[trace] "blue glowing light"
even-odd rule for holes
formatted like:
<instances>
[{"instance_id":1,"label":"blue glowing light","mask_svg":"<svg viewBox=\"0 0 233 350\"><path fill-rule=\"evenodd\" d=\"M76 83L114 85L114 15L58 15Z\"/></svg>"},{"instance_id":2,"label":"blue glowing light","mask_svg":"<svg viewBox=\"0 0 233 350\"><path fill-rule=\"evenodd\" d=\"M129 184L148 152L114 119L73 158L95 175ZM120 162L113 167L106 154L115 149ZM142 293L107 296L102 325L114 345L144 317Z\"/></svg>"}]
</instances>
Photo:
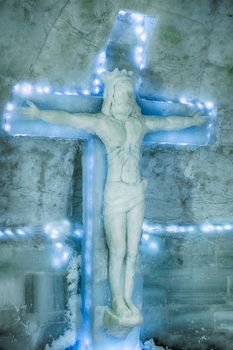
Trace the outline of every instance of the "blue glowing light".
<instances>
[{"instance_id":1,"label":"blue glowing light","mask_svg":"<svg viewBox=\"0 0 233 350\"><path fill-rule=\"evenodd\" d=\"M65 250L62 256L62 258L65 262L66 261L69 259L70 253L70 252L66 250L66 252Z\"/></svg>"},{"instance_id":2,"label":"blue glowing light","mask_svg":"<svg viewBox=\"0 0 233 350\"><path fill-rule=\"evenodd\" d=\"M74 236L79 238L80 240L83 236L83 230L81 229L75 229L74 232Z\"/></svg>"},{"instance_id":3,"label":"blue glowing light","mask_svg":"<svg viewBox=\"0 0 233 350\"><path fill-rule=\"evenodd\" d=\"M90 95L90 91L87 89L85 89L82 91L84 95Z\"/></svg>"},{"instance_id":4,"label":"blue glowing light","mask_svg":"<svg viewBox=\"0 0 233 350\"><path fill-rule=\"evenodd\" d=\"M101 67L97 67L96 71L99 75L100 74L106 71L106 69L105 68L100 66Z\"/></svg>"},{"instance_id":5,"label":"blue glowing light","mask_svg":"<svg viewBox=\"0 0 233 350\"><path fill-rule=\"evenodd\" d=\"M141 14L136 13L132 13L131 16L134 21L138 23L144 22L143 21L144 16Z\"/></svg>"},{"instance_id":6,"label":"blue glowing light","mask_svg":"<svg viewBox=\"0 0 233 350\"><path fill-rule=\"evenodd\" d=\"M152 225L144 222L143 227L143 233L142 237L144 241L148 241L150 237L150 235L163 233L164 234L184 234L193 233L197 234L214 233L223 233L233 230L233 224L229 223L218 224L208 223L199 224L193 225Z\"/></svg>"},{"instance_id":7,"label":"blue glowing light","mask_svg":"<svg viewBox=\"0 0 233 350\"><path fill-rule=\"evenodd\" d=\"M139 37L142 42L146 42L147 38L147 34L146 33L142 33L144 34L140 35L140 37Z\"/></svg>"},{"instance_id":8,"label":"blue glowing light","mask_svg":"<svg viewBox=\"0 0 233 350\"><path fill-rule=\"evenodd\" d=\"M55 247L59 249L63 248L63 244L59 242L57 242L56 244L55 242Z\"/></svg>"},{"instance_id":9,"label":"blue glowing light","mask_svg":"<svg viewBox=\"0 0 233 350\"><path fill-rule=\"evenodd\" d=\"M121 16L125 16L127 12L123 10L120 10L118 14Z\"/></svg>"},{"instance_id":10,"label":"blue glowing light","mask_svg":"<svg viewBox=\"0 0 233 350\"><path fill-rule=\"evenodd\" d=\"M136 34L143 34L144 32L144 28L141 26L136 26L135 29Z\"/></svg>"},{"instance_id":11,"label":"blue glowing light","mask_svg":"<svg viewBox=\"0 0 233 350\"><path fill-rule=\"evenodd\" d=\"M158 244L156 242L152 241L149 245L150 248L155 251L158 251Z\"/></svg>"},{"instance_id":12,"label":"blue glowing light","mask_svg":"<svg viewBox=\"0 0 233 350\"><path fill-rule=\"evenodd\" d=\"M100 85L101 83L100 79L96 78L93 82L94 85Z\"/></svg>"},{"instance_id":13,"label":"blue glowing light","mask_svg":"<svg viewBox=\"0 0 233 350\"><path fill-rule=\"evenodd\" d=\"M16 228L16 233L21 236L24 236L25 235L25 231L24 233L23 229L19 229L21 228L17 229Z\"/></svg>"},{"instance_id":14,"label":"blue glowing light","mask_svg":"<svg viewBox=\"0 0 233 350\"><path fill-rule=\"evenodd\" d=\"M144 241L148 241L150 237L150 235L145 233L144 233L142 237L142 238Z\"/></svg>"},{"instance_id":15,"label":"blue glowing light","mask_svg":"<svg viewBox=\"0 0 233 350\"><path fill-rule=\"evenodd\" d=\"M14 110L14 104L12 103L7 103L6 107L6 111L11 112Z\"/></svg>"},{"instance_id":16,"label":"blue glowing light","mask_svg":"<svg viewBox=\"0 0 233 350\"><path fill-rule=\"evenodd\" d=\"M8 132L12 129L11 128L10 124L5 123L3 127L6 132Z\"/></svg>"},{"instance_id":17,"label":"blue glowing light","mask_svg":"<svg viewBox=\"0 0 233 350\"><path fill-rule=\"evenodd\" d=\"M32 94L33 90L33 88L32 84L28 83L24 82L26 83L21 84L20 88L20 92L24 95L28 95Z\"/></svg>"},{"instance_id":18,"label":"blue glowing light","mask_svg":"<svg viewBox=\"0 0 233 350\"><path fill-rule=\"evenodd\" d=\"M204 103L206 104L204 105L208 108L206 109L213 109L214 107L214 103L209 101L208 101Z\"/></svg>"},{"instance_id":19,"label":"blue glowing light","mask_svg":"<svg viewBox=\"0 0 233 350\"><path fill-rule=\"evenodd\" d=\"M187 99L183 97L181 97L180 100L181 103L186 104L188 103Z\"/></svg>"},{"instance_id":20,"label":"blue glowing light","mask_svg":"<svg viewBox=\"0 0 233 350\"><path fill-rule=\"evenodd\" d=\"M201 109L205 106L201 103L199 102L198 101L197 106L200 110Z\"/></svg>"},{"instance_id":21,"label":"blue glowing light","mask_svg":"<svg viewBox=\"0 0 233 350\"><path fill-rule=\"evenodd\" d=\"M105 62L106 58L106 54L104 51L100 53L98 59L98 61L102 64Z\"/></svg>"},{"instance_id":22,"label":"blue glowing light","mask_svg":"<svg viewBox=\"0 0 233 350\"><path fill-rule=\"evenodd\" d=\"M4 233L10 237L14 236L14 234L12 230L10 229L5 229Z\"/></svg>"}]
</instances>

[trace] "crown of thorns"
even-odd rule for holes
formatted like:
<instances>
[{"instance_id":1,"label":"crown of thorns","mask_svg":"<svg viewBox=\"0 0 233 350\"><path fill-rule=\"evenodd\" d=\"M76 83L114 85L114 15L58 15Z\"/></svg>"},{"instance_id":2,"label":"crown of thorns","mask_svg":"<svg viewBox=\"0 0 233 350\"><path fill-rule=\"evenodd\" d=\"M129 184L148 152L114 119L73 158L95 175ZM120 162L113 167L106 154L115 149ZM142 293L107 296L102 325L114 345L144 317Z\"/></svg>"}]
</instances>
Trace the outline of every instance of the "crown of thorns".
<instances>
[{"instance_id":1,"label":"crown of thorns","mask_svg":"<svg viewBox=\"0 0 233 350\"><path fill-rule=\"evenodd\" d=\"M133 73L132 71L127 71L126 69L120 70L117 68L116 68L111 72L103 72L101 75L101 77L104 83L110 84L116 81L116 80L123 79L128 79L132 81L132 77Z\"/></svg>"}]
</instances>

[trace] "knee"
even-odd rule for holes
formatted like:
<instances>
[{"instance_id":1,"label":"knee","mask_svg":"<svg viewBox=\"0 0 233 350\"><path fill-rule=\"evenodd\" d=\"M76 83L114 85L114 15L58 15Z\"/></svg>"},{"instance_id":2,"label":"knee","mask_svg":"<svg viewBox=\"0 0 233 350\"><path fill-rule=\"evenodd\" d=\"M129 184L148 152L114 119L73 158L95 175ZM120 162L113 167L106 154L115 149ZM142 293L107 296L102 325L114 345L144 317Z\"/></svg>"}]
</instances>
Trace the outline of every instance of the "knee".
<instances>
[{"instance_id":1,"label":"knee","mask_svg":"<svg viewBox=\"0 0 233 350\"><path fill-rule=\"evenodd\" d=\"M109 251L110 259L115 260L123 260L125 258L126 254L126 249L123 247L121 247L117 249L114 247L115 248L110 248Z\"/></svg>"},{"instance_id":2,"label":"knee","mask_svg":"<svg viewBox=\"0 0 233 350\"><path fill-rule=\"evenodd\" d=\"M138 254L133 254L129 252L127 252L127 257L126 255L127 263L133 265L136 263L137 255Z\"/></svg>"}]
</instances>

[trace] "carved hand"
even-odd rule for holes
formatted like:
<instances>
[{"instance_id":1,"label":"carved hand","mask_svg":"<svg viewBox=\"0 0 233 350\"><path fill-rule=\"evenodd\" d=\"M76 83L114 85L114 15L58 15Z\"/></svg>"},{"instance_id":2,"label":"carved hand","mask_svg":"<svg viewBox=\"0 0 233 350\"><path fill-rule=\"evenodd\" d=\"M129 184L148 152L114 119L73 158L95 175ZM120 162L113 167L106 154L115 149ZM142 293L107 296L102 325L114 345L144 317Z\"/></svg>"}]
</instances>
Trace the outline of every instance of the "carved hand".
<instances>
[{"instance_id":1,"label":"carved hand","mask_svg":"<svg viewBox=\"0 0 233 350\"><path fill-rule=\"evenodd\" d=\"M195 125L200 126L207 123L207 118L204 116L203 116L201 111L196 111L193 115L192 117L195 123Z\"/></svg>"},{"instance_id":2,"label":"carved hand","mask_svg":"<svg viewBox=\"0 0 233 350\"><path fill-rule=\"evenodd\" d=\"M27 101L27 105L28 103L29 107L22 107L19 109L19 113L24 117L28 119L34 120L40 118L40 110L33 102L29 101Z\"/></svg>"}]
</instances>

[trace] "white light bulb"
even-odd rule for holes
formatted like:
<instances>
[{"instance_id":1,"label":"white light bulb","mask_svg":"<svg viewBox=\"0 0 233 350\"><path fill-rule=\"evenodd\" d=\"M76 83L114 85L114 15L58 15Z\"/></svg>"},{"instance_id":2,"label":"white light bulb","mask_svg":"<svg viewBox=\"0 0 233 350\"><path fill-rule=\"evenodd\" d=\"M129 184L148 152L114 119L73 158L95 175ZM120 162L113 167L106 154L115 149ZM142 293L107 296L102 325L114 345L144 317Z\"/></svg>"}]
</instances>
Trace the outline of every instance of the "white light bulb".
<instances>
[{"instance_id":1,"label":"white light bulb","mask_svg":"<svg viewBox=\"0 0 233 350\"><path fill-rule=\"evenodd\" d=\"M18 229L16 230L17 234L21 235L25 235L25 233L22 229Z\"/></svg>"},{"instance_id":2,"label":"white light bulb","mask_svg":"<svg viewBox=\"0 0 233 350\"><path fill-rule=\"evenodd\" d=\"M98 94L100 92L100 88L98 87L97 86L94 90L94 92Z\"/></svg>"},{"instance_id":3,"label":"white light bulb","mask_svg":"<svg viewBox=\"0 0 233 350\"><path fill-rule=\"evenodd\" d=\"M225 224L224 227L225 230L231 230L232 229L232 225L228 224Z\"/></svg>"},{"instance_id":4,"label":"white light bulb","mask_svg":"<svg viewBox=\"0 0 233 350\"><path fill-rule=\"evenodd\" d=\"M98 59L100 63L104 63L106 58L106 56L105 52L101 52L99 55L99 59Z\"/></svg>"},{"instance_id":5,"label":"white light bulb","mask_svg":"<svg viewBox=\"0 0 233 350\"><path fill-rule=\"evenodd\" d=\"M9 131L11 130L11 126L9 124L5 124L3 127L4 130L8 132Z\"/></svg>"},{"instance_id":6,"label":"white light bulb","mask_svg":"<svg viewBox=\"0 0 233 350\"><path fill-rule=\"evenodd\" d=\"M43 89L44 92L46 93L50 93L51 92L51 88L49 86L45 86Z\"/></svg>"},{"instance_id":7,"label":"white light bulb","mask_svg":"<svg viewBox=\"0 0 233 350\"><path fill-rule=\"evenodd\" d=\"M148 234L143 234L143 237L142 235L143 240L148 241L150 237Z\"/></svg>"},{"instance_id":8,"label":"white light bulb","mask_svg":"<svg viewBox=\"0 0 233 350\"><path fill-rule=\"evenodd\" d=\"M126 15L127 12L123 10L120 10L119 13L119 15L123 16Z\"/></svg>"},{"instance_id":9,"label":"white light bulb","mask_svg":"<svg viewBox=\"0 0 233 350\"><path fill-rule=\"evenodd\" d=\"M214 226L209 224L204 224L200 227L203 229L201 230L205 232L209 232L213 230L214 230Z\"/></svg>"},{"instance_id":10,"label":"white light bulb","mask_svg":"<svg viewBox=\"0 0 233 350\"><path fill-rule=\"evenodd\" d=\"M82 91L84 95L90 95L90 91L87 89L85 89Z\"/></svg>"},{"instance_id":11,"label":"white light bulb","mask_svg":"<svg viewBox=\"0 0 233 350\"><path fill-rule=\"evenodd\" d=\"M156 242L151 242L150 244L150 248L156 251L158 250L158 246Z\"/></svg>"},{"instance_id":12,"label":"white light bulb","mask_svg":"<svg viewBox=\"0 0 233 350\"><path fill-rule=\"evenodd\" d=\"M82 237L82 231L78 229L77 228L74 232L74 235L80 238Z\"/></svg>"},{"instance_id":13,"label":"white light bulb","mask_svg":"<svg viewBox=\"0 0 233 350\"><path fill-rule=\"evenodd\" d=\"M40 86L36 87L36 89L37 93L42 94L43 92L43 88Z\"/></svg>"},{"instance_id":14,"label":"white light bulb","mask_svg":"<svg viewBox=\"0 0 233 350\"><path fill-rule=\"evenodd\" d=\"M183 97L182 98L181 97L179 101L181 102L179 103L186 104L187 104L187 99Z\"/></svg>"},{"instance_id":15,"label":"white light bulb","mask_svg":"<svg viewBox=\"0 0 233 350\"><path fill-rule=\"evenodd\" d=\"M147 36L146 33L143 33L140 37L141 41L144 42L147 40Z\"/></svg>"},{"instance_id":16,"label":"white light bulb","mask_svg":"<svg viewBox=\"0 0 233 350\"><path fill-rule=\"evenodd\" d=\"M177 226L173 225L169 225L171 226L167 226L166 229L167 232L177 232L178 229Z\"/></svg>"},{"instance_id":17,"label":"white light bulb","mask_svg":"<svg viewBox=\"0 0 233 350\"><path fill-rule=\"evenodd\" d=\"M59 233L59 232L56 228L52 228L51 233L51 234L56 235L60 234Z\"/></svg>"},{"instance_id":18,"label":"white light bulb","mask_svg":"<svg viewBox=\"0 0 233 350\"><path fill-rule=\"evenodd\" d=\"M207 101L209 102L205 102L205 106L209 109L212 109L214 106L213 102Z\"/></svg>"},{"instance_id":19,"label":"white light bulb","mask_svg":"<svg viewBox=\"0 0 233 350\"><path fill-rule=\"evenodd\" d=\"M54 245L58 248L61 249L63 247L62 243L58 242Z\"/></svg>"},{"instance_id":20,"label":"white light bulb","mask_svg":"<svg viewBox=\"0 0 233 350\"><path fill-rule=\"evenodd\" d=\"M93 82L94 85L100 85L101 83L100 79L98 79L96 78Z\"/></svg>"},{"instance_id":21,"label":"white light bulb","mask_svg":"<svg viewBox=\"0 0 233 350\"><path fill-rule=\"evenodd\" d=\"M20 86L20 90L22 94L26 95L30 95L32 93L33 89L32 85L28 83L24 83Z\"/></svg>"},{"instance_id":22,"label":"white light bulb","mask_svg":"<svg viewBox=\"0 0 233 350\"><path fill-rule=\"evenodd\" d=\"M69 252L65 251L63 254L63 260L67 260L69 257Z\"/></svg>"},{"instance_id":23,"label":"white light bulb","mask_svg":"<svg viewBox=\"0 0 233 350\"><path fill-rule=\"evenodd\" d=\"M14 109L14 104L13 103L9 103L6 105L6 109L8 112L12 112Z\"/></svg>"},{"instance_id":24,"label":"white light bulb","mask_svg":"<svg viewBox=\"0 0 233 350\"><path fill-rule=\"evenodd\" d=\"M13 234L12 230L8 229L6 229L5 231L5 235L6 234L10 236L13 236Z\"/></svg>"},{"instance_id":25,"label":"white light bulb","mask_svg":"<svg viewBox=\"0 0 233 350\"><path fill-rule=\"evenodd\" d=\"M86 338L85 340L84 338L84 342L85 346L91 345L90 344L90 340Z\"/></svg>"}]
</instances>

